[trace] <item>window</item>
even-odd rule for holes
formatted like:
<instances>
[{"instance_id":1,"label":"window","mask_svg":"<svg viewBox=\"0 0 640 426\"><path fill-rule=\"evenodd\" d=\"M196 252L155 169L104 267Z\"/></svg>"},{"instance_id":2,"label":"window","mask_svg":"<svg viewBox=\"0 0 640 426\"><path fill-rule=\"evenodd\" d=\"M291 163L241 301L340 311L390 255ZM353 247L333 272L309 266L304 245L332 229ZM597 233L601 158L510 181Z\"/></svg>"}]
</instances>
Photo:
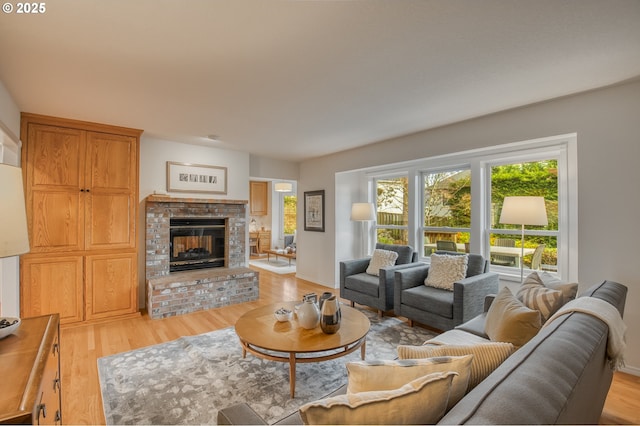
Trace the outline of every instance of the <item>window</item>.
<instances>
[{"instance_id":1,"label":"window","mask_svg":"<svg viewBox=\"0 0 640 426\"><path fill-rule=\"evenodd\" d=\"M520 280L521 226L498 223L505 196L539 195L544 197L548 220L548 226L525 226L524 255L523 263L525 275L532 269L546 270L565 280L577 280L577 148L576 135L570 134L490 147L467 152L456 153L377 168L368 172L377 208L376 238L378 242L410 245L418 248L423 261L429 261L429 256L437 249L438 241L454 243L447 249L480 254L491 261L491 270L500 273L503 279Z\"/></svg>"},{"instance_id":2,"label":"window","mask_svg":"<svg viewBox=\"0 0 640 426\"><path fill-rule=\"evenodd\" d=\"M296 230L297 214L297 195L284 195L283 198L283 231L285 235L294 234Z\"/></svg>"},{"instance_id":3,"label":"window","mask_svg":"<svg viewBox=\"0 0 640 426\"><path fill-rule=\"evenodd\" d=\"M401 177L381 178L375 180L376 198L376 232L377 242L388 244L408 244L408 217L409 213L408 204L409 199L408 194L408 179L406 175Z\"/></svg>"},{"instance_id":4,"label":"window","mask_svg":"<svg viewBox=\"0 0 640 426\"><path fill-rule=\"evenodd\" d=\"M435 250L460 251L469 251L471 219L471 177L470 168L458 168L442 171L422 172L423 204L423 225L422 234L423 238L424 256L430 256Z\"/></svg>"},{"instance_id":5,"label":"window","mask_svg":"<svg viewBox=\"0 0 640 426\"><path fill-rule=\"evenodd\" d=\"M557 272L558 232L558 160L554 158L535 161L519 162L511 162L503 164L488 164L488 177L491 190L490 216L490 243L491 263L496 266L520 268L520 256L522 252L522 227L517 225L508 225L499 223L504 198L508 196L544 196L548 223L547 227L537 226L524 226L524 249L523 266L528 269L539 269Z\"/></svg>"}]
</instances>

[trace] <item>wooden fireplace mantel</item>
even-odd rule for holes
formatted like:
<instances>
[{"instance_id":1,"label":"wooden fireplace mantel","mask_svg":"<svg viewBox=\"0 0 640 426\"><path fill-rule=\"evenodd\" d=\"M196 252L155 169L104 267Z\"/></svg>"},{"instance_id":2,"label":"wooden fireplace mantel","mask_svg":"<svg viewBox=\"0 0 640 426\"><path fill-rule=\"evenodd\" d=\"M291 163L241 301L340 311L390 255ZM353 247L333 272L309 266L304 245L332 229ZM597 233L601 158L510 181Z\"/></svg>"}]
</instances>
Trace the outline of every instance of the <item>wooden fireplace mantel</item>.
<instances>
[{"instance_id":1,"label":"wooden fireplace mantel","mask_svg":"<svg viewBox=\"0 0 640 426\"><path fill-rule=\"evenodd\" d=\"M175 197L166 195L151 194L146 199L147 202L164 203L190 203L213 204L236 204L247 205L249 200L216 199L194 198L185 198Z\"/></svg>"}]
</instances>

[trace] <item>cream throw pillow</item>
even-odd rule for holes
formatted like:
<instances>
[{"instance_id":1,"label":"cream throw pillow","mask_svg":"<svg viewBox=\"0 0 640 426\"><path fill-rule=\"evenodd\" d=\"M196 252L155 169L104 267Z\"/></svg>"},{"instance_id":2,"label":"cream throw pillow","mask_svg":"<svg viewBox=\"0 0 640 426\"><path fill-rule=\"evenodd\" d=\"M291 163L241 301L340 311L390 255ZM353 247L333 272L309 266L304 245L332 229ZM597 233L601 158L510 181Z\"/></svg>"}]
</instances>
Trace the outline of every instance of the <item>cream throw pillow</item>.
<instances>
[{"instance_id":1,"label":"cream throw pillow","mask_svg":"<svg viewBox=\"0 0 640 426\"><path fill-rule=\"evenodd\" d=\"M431 263L424 284L429 286L453 291L454 282L458 281L466 277L468 259L468 255L447 255L435 253L431 255Z\"/></svg>"},{"instance_id":2,"label":"cream throw pillow","mask_svg":"<svg viewBox=\"0 0 640 426\"><path fill-rule=\"evenodd\" d=\"M426 345L420 346L398 345L398 354L400 359L406 359L429 358L441 356L456 356L473 355L473 359L471 365L469 382L467 392L469 391L482 381L516 350L512 343L493 342L469 345Z\"/></svg>"},{"instance_id":3,"label":"cream throw pillow","mask_svg":"<svg viewBox=\"0 0 640 426\"><path fill-rule=\"evenodd\" d=\"M372 275L379 276L379 269L385 267L394 266L397 258L398 258L398 253L394 251L379 249L375 249L371 259L369 265L366 270L366 273Z\"/></svg>"},{"instance_id":4,"label":"cream throw pillow","mask_svg":"<svg viewBox=\"0 0 640 426\"><path fill-rule=\"evenodd\" d=\"M539 311L528 308L513 295L508 287L503 287L493 301L487 313L485 323L485 332L492 341L504 342L508 342L517 347L521 347L537 334L541 327L541 315Z\"/></svg>"},{"instance_id":5,"label":"cream throw pillow","mask_svg":"<svg viewBox=\"0 0 640 426\"><path fill-rule=\"evenodd\" d=\"M441 372L429 374L414 380L399 388L392 390L351 393L336 396L312 402L301 406L299 410L304 424L326 425L357 424L435 424L445 414L452 380L457 373L453 372Z\"/></svg>"},{"instance_id":6,"label":"cream throw pillow","mask_svg":"<svg viewBox=\"0 0 640 426\"><path fill-rule=\"evenodd\" d=\"M346 364L348 375L348 383L347 392L353 393L388 390L396 389L415 379L431 373L453 371L457 372L459 376L453 377L447 410L455 404L466 394L471 370L472 355L456 357L448 356L421 359L366 361L351 362Z\"/></svg>"}]
</instances>

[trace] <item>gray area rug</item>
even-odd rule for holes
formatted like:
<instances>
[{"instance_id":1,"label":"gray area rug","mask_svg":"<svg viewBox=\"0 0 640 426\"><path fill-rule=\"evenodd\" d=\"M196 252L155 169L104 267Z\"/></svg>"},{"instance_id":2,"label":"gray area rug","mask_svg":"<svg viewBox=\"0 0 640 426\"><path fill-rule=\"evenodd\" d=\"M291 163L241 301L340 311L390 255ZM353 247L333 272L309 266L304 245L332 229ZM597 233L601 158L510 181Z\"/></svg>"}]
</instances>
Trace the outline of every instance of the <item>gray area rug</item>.
<instances>
[{"instance_id":1,"label":"gray area rug","mask_svg":"<svg viewBox=\"0 0 640 426\"><path fill-rule=\"evenodd\" d=\"M233 327L200 335L185 337L173 341L98 359L98 370L107 425L124 424L216 424L218 410L245 401L268 422L272 423L294 411L305 403L321 398L345 383L347 379L345 363L361 359L359 350L344 357L320 363L297 364L296 396L292 399L289 394L288 364L260 359L250 354L243 360L241 348ZM374 312L362 310L371 320L371 328L367 338L366 359L393 359L397 357L396 347L400 344L420 344L434 335L419 327L410 327L395 317L383 317L380 321Z\"/></svg>"}]
</instances>

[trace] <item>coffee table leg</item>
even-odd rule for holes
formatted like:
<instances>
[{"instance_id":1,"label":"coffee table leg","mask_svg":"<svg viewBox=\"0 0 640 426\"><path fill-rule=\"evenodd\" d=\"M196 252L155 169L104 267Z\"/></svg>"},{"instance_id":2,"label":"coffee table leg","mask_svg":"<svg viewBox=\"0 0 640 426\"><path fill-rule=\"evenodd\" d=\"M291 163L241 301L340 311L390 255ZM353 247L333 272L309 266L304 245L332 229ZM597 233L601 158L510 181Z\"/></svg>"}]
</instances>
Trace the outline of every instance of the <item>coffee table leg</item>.
<instances>
[{"instance_id":1,"label":"coffee table leg","mask_svg":"<svg viewBox=\"0 0 640 426\"><path fill-rule=\"evenodd\" d=\"M361 359L364 360L365 360L366 352L366 337L361 347Z\"/></svg>"},{"instance_id":2,"label":"coffee table leg","mask_svg":"<svg viewBox=\"0 0 640 426\"><path fill-rule=\"evenodd\" d=\"M290 388L290 392L291 398L295 398L295 392L296 370L296 362L295 353L291 352L289 358L289 370Z\"/></svg>"}]
</instances>

